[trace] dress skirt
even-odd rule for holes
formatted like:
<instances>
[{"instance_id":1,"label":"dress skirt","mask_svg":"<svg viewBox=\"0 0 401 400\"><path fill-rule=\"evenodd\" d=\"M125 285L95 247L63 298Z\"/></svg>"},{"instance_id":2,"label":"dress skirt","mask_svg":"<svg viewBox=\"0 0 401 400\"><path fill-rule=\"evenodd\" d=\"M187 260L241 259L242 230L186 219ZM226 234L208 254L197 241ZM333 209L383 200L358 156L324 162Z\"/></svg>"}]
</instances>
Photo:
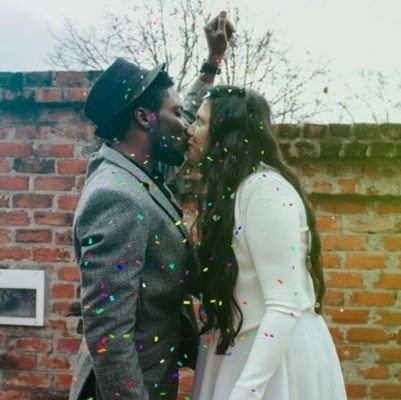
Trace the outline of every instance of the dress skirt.
<instances>
[{"instance_id":1,"label":"dress skirt","mask_svg":"<svg viewBox=\"0 0 401 400\"><path fill-rule=\"evenodd\" d=\"M339 361L334 344L324 319L320 316L311 311L304 311L301 316L293 334L293 339L280 364L269 382L264 393L253 396L250 394L249 399L272 400L346 400L344 381ZM202 335L195 373L192 400L228 400L235 384L238 379L245 364L257 329L240 334L235 340L235 345L227 350L226 355L214 355L218 336L211 334ZM266 366L270 360L266 360Z\"/></svg>"}]
</instances>

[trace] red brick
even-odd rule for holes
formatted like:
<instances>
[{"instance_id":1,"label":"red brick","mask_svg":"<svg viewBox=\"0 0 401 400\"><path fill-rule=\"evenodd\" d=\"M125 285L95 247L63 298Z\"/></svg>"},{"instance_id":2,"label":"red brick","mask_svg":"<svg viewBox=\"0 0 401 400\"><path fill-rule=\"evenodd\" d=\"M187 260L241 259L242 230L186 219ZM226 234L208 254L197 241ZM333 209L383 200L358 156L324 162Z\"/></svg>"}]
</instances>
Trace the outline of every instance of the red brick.
<instances>
[{"instance_id":1,"label":"red brick","mask_svg":"<svg viewBox=\"0 0 401 400\"><path fill-rule=\"evenodd\" d=\"M10 197L6 195L0 195L0 208L9 208L10 202Z\"/></svg>"},{"instance_id":2,"label":"red brick","mask_svg":"<svg viewBox=\"0 0 401 400\"><path fill-rule=\"evenodd\" d=\"M9 346L8 350L32 351L33 352L46 353L52 351L52 339L43 338L27 337L22 338L12 338L9 343Z\"/></svg>"},{"instance_id":3,"label":"red brick","mask_svg":"<svg viewBox=\"0 0 401 400\"><path fill-rule=\"evenodd\" d=\"M45 212L35 212L34 217L35 223L39 225L62 226L71 226L73 221L73 213L67 213Z\"/></svg>"},{"instance_id":4,"label":"red brick","mask_svg":"<svg viewBox=\"0 0 401 400\"><path fill-rule=\"evenodd\" d=\"M63 71L61 72L57 72L55 76L55 84L62 87L67 86L77 86L81 87L85 85L86 81L86 73L84 72L68 71Z\"/></svg>"},{"instance_id":5,"label":"red brick","mask_svg":"<svg viewBox=\"0 0 401 400\"><path fill-rule=\"evenodd\" d=\"M394 274L384 274L379 277L379 279L374 283L374 287L376 288L397 289L401 289L401 274L398 275Z\"/></svg>"},{"instance_id":6,"label":"red brick","mask_svg":"<svg viewBox=\"0 0 401 400\"><path fill-rule=\"evenodd\" d=\"M386 267L386 263L388 258L386 255L380 254L372 254L366 253L358 254L356 253L346 254L345 263L345 267L349 268L374 269L383 269Z\"/></svg>"},{"instance_id":7,"label":"red brick","mask_svg":"<svg viewBox=\"0 0 401 400\"><path fill-rule=\"evenodd\" d=\"M6 259L15 260L19 260L17 261L29 259L31 255L31 251L27 249L25 249L18 247L3 247L1 248L0 249L0 260L8 260Z\"/></svg>"},{"instance_id":8,"label":"red brick","mask_svg":"<svg viewBox=\"0 0 401 400\"><path fill-rule=\"evenodd\" d=\"M43 159L21 158L15 158L13 165L14 170L18 173L37 174L50 174L55 172L55 161L51 159Z\"/></svg>"},{"instance_id":9,"label":"red brick","mask_svg":"<svg viewBox=\"0 0 401 400\"><path fill-rule=\"evenodd\" d=\"M332 193L333 189L331 183L330 183L325 180L321 181L317 181L313 183L313 187L312 192L315 193L323 194Z\"/></svg>"},{"instance_id":10,"label":"red brick","mask_svg":"<svg viewBox=\"0 0 401 400\"><path fill-rule=\"evenodd\" d=\"M57 339L57 350L61 352L65 352L74 353L79 349L81 341L81 339L77 338L61 338Z\"/></svg>"},{"instance_id":11,"label":"red brick","mask_svg":"<svg viewBox=\"0 0 401 400\"><path fill-rule=\"evenodd\" d=\"M50 230L17 230L16 233L16 242L35 243L51 242L52 240L52 234Z\"/></svg>"},{"instance_id":12,"label":"red brick","mask_svg":"<svg viewBox=\"0 0 401 400\"><path fill-rule=\"evenodd\" d=\"M322 264L324 268L327 268L336 269L340 267L340 257L337 255L328 253L324 253L323 255L322 253Z\"/></svg>"},{"instance_id":13,"label":"red brick","mask_svg":"<svg viewBox=\"0 0 401 400\"><path fill-rule=\"evenodd\" d=\"M58 197L58 209L69 210L75 210L79 201L80 196L78 195L63 195Z\"/></svg>"},{"instance_id":14,"label":"red brick","mask_svg":"<svg viewBox=\"0 0 401 400\"><path fill-rule=\"evenodd\" d=\"M389 251L401 251L401 237L399 236L383 236L381 240L385 249Z\"/></svg>"},{"instance_id":15,"label":"red brick","mask_svg":"<svg viewBox=\"0 0 401 400\"><path fill-rule=\"evenodd\" d=\"M62 175L71 174L75 175L80 174L84 174L86 171L86 169L88 161L86 160L59 160L57 164L57 169L59 174L64 174Z\"/></svg>"},{"instance_id":16,"label":"red brick","mask_svg":"<svg viewBox=\"0 0 401 400\"><path fill-rule=\"evenodd\" d=\"M319 205L323 210L334 213L343 214L353 213L357 214L367 212L367 204L365 201L351 200L342 200L336 199L334 200L325 200L320 202Z\"/></svg>"},{"instance_id":17,"label":"red brick","mask_svg":"<svg viewBox=\"0 0 401 400\"><path fill-rule=\"evenodd\" d=\"M350 300L350 304L354 305L371 306L389 306L394 305L395 301L395 293L381 292L353 292Z\"/></svg>"},{"instance_id":18,"label":"red brick","mask_svg":"<svg viewBox=\"0 0 401 400\"><path fill-rule=\"evenodd\" d=\"M336 349L340 360L342 361L349 360L359 360L361 353L362 355L362 351L361 347L357 346L343 345L336 345Z\"/></svg>"},{"instance_id":19,"label":"red brick","mask_svg":"<svg viewBox=\"0 0 401 400\"><path fill-rule=\"evenodd\" d=\"M62 92L61 88L40 88L36 90L36 101L39 103L44 103L61 102L62 96Z\"/></svg>"},{"instance_id":20,"label":"red brick","mask_svg":"<svg viewBox=\"0 0 401 400\"><path fill-rule=\"evenodd\" d=\"M62 266L58 272L58 279L64 281L80 281L80 277L79 268L75 266L74 267L66 266Z\"/></svg>"},{"instance_id":21,"label":"red brick","mask_svg":"<svg viewBox=\"0 0 401 400\"><path fill-rule=\"evenodd\" d=\"M331 309L326 308L325 315L331 317L332 323L349 324L366 324L367 322L369 312L367 310L357 309L345 309L339 308L341 309L329 308Z\"/></svg>"},{"instance_id":22,"label":"red brick","mask_svg":"<svg viewBox=\"0 0 401 400\"><path fill-rule=\"evenodd\" d=\"M386 232L390 231L392 227L392 223L388 217L381 216L361 215L356 216L347 218L346 223L345 229L350 232L354 232L357 233L362 232L375 233Z\"/></svg>"},{"instance_id":23,"label":"red brick","mask_svg":"<svg viewBox=\"0 0 401 400\"><path fill-rule=\"evenodd\" d=\"M75 146L72 144L39 144L34 151L34 156L36 157L53 158L51 157L60 158L74 158L74 152Z\"/></svg>"},{"instance_id":24,"label":"red brick","mask_svg":"<svg viewBox=\"0 0 401 400\"><path fill-rule=\"evenodd\" d=\"M10 171L10 166L9 162L5 159L0 159L0 173L6 173Z\"/></svg>"},{"instance_id":25,"label":"red brick","mask_svg":"<svg viewBox=\"0 0 401 400\"><path fill-rule=\"evenodd\" d=\"M0 176L0 190L27 190L29 187L29 177L15 176Z\"/></svg>"},{"instance_id":26,"label":"red brick","mask_svg":"<svg viewBox=\"0 0 401 400\"><path fill-rule=\"evenodd\" d=\"M0 243L9 243L11 239L10 238L11 232L10 230L0 229Z\"/></svg>"},{"instance_id":27,"label":"red brick","mask_svg":"<svg viewBox=\"0 0 401 400\"><path fill-rule=\"evenodd\" d=\"M33 370L36 365L36 356L26 355L27 354L6 353L1 357L0 362L0 368L4 370L17 370L21 369L28 370Z\"/></svg>"},{"instance_id":28,"label":"red brick","mask_svg":"<svg viewBox=\"0 0 401 400\"><path fill-rule=\"evenodd\" d=\"M52 313L59 316L65 317L69 315L70 313L70 304L69 304L64 301L62 302L54 302L52 306Z\"/></svg>"},{"instance_id":29,"label":"red brick","mask_svg":"<svg viewBox=\"0 0 401 400\"><path fill-rule=\"evenodd\" d=\"M80 193L82 190L85 184L85 177L81 176L78 176L77 179L76 190Z\"/></svg>"},{"instance_id":30,"label":"red brick","mask_svg":"<svg viewBox=\"0 0 401 400\"><path fill-rule=\"evenodd\" d=\"M349 343L355 342L364 343L385 343L392 339L394 335L391 335L382 329L368 328L349 328L347 336Z\"/></svg>"},{"instance_id":31,"label":"red brick","mask_svg":"<svg viewBox=\"0 0 401 400\"><path fill-rule=\"evenodd\" d=\"M356 192L357 181L347 179L342 179L344 180L339 180L340 190L342 194L355 194Z\"/></svg>"},{"instance_id":32,"label":"red brick","mask_svg":"<svg viewBox=\"0 0 401 400\"><path fill-rule=\"evenodd\" d=\"M0 156L3 157L27 157L31 155L32 153L32 143L0 143Z\"/></svg>"},{"instance_id":33,"label":"red brick","mask_svg":"<svg viewBox=\"0 0 401 400\"><path fill-rule=\"evenodd\" d=\"M378 356L379 356L379 360L377 361L388 363L401 363L401 348L397 347L388 347L386 348L379 348L375 350Z\"/></svg>"},{"instance_id":34,"label":"red brick","mask_svg":"<svg viewBox=\"0 0 401 400\"><path fill-rule=\"evenodd\" d=\"M4 139L8 137L8 129L7 129L4 127L0 127L0 139ZM0 93L0 100L1 98L1 91Z\"/></svg>"},{"instance_id":35,"label":"red brick","mask_svg":"<svg viewBox=\"0 0 401 400\"><path fill-rule=\"evenodd\" d=\"M401 384L393 384L387 383L389 384L378 384L372 385L371 390L371 399L400 400L401 398Z\"/></svg>"},{"instance_id":36,"label":"red brick","mask_svg":"<svg viewBox=\"0 0 401 400\"><path fill-rule=\"evenodd\" d=\"M13 207L18 208L28 208L30 209L35 208L51 208L53 203L53 195L26 194L15 194L13 197Z\"/></svg>"},{"instance_id":37,"label":"red brick","mask_svg":"<svg viewBox=\"0 0 401 400\"><path fill-rule=\"evenodd\" d=\"M71 367L71 363L66 359L64 358L46 355L41 358L39 362L39 366L43 369L48 370L55 370L62 371L67 370Z\"/></svg>"},{"instance_id":38,"label":"red brick","mask_svg":"<svg viewBox=\"0 0 401 400\"><path fill-rule=\"evenodd\" d=\"M17 139L33 139L31 140L45 139L49 138L51 134L51 128L48 126L17 126L15 130L14 137Z\"/></svg>"},{"instance_id":39,"label":"red brick","mask_svg":"<svg viewBox=\"0 0 401 400\"><path fill-rule=\"evenodd\" d=\"M320 216L318 217L317 218L317 226L319 231L322 232L332 232L339 231L341 228L341 220L339 217L331 216Z\"/></svg>"},{"instance_id":40,"label":"red brick","mask_svg":"<svg viewBox=\"0 0 401 400\"><path fill-rule=\"evenodd\" d=\"M51 298L53 299L68 298L74 298L75 294L75 289L74 285L70 284L53 284L51 288Z\"/></svg>"},{"instance_id":41,"label":"red brick","mask_svg":"<svg viewBox=\"0 0 401 400\"><path fill-rule=\"evenodd\" d=\"M343 291L327 289L323 301L324 305L330 305L334 306L334 305L338 306L344 304L344 295Z\"/></svg>"},{"instance_id":42,"label":"red brick","mask_svg":"<svg viewBox=\"0 0 401 400\"><path fill-rule=\"evenodd\" d=\"M55 243L60 246L72 246L73 242L72 237L72 231L70 228L70 230L63 232L56 232L56 238Z\"/></svg>"},{"instance_id":43,"label":"red brick","mask_svg":"<svg viewBox=\"0 0 401 400\"><path fill-rule=\"evenodd\" d=\"M59 123L61 120L64 123L70 123L68 122L74 123L81 118L77 113L67 109L40 108L39 113L39 120L42 122L54 122Z\"/></svg>"},{"instance_id":44,"label":"red brick","mask_svg":"<svg viewBox=\"0 0 401 400\"><path fill-rule=\"evenodd\" d=\"M66 89L66 100L70 102L76 102L83 103L86 99L88 93L88 89L86 88L68 88L70 89Z\"/></svg>"},{"instance_id":45,"label":"red brick","mask_svg":"<svg viewBox=\"0 0 401 400\"><path fill-rule=\"evenodd\" d=\"M66 262L72 259L71 253L68 249L60 248L33 248L33 260L43 262L61 262L59 261Z\"/></svg>"},{"instance_id":46,"label":"red brick","mask_svg":"<svg viewBox=\"0 0 401 400\"><path fill-rule=\"evenodd\" d=\"M334 288L332 287L353 288L358 288L363 287L363 278L362 274L358 274L345 272L335 272L331 271L326 274L326 281L327 287Z\"/></svg>"},{"instance_id":47,"label":"red brick","mask_svg":"<svg viewBox=\"0 0 401 400\"><path fill-rule=\"evenodd\" d=\"M363 384L351 383L346 383L346 389L347 397L349 400L354 399L360 399L367 400L367 386Z\"/></svg>"},{"instance_id":48,"label":"red brick","mask_svg":"<svg viewBox=\"0 0 401 400\"><path fill-rule=\"evenodd\" d=\"M0 393L0 400L30 400L31 398L30 392L12 391L3 391L1 392Z\"/></svg>"},{"instance_id":49,"label":"red brick","mask_svg":"<svg viewBox=\"0 0 401 400\"><path fill-rule=\"evenodd\" d=\"M185 399L185 396L188 400L190 398L192 390L193 372L191 371L192 372L187 371L183 372L180 371L180 379L179 381L180 395L183 396L182 399Z\"/></svg>"},{"instance_id":50,"label":"red brick","mask_svg":"<svg viewBox=\"0 0 401 400\"><path fill-rule=\"evenodd\" d=\"M331 327L330 329L329 327L330 334L334 342L339 342L344 340L344 336L341 330L337 328Z\"/></svg>"},{"instance_id":51,"label":"red brick","mask_svg":"<svg viewBox=\"0 0 401 400\"><path fill-rule=\"evenodd\" d=\"M90 124L70 124L66 125L60 125L57 127L56 134L58 138L65 139L74 139L93 140L96 138L95 131L95 127Z\"/></svg>"},{"instance_id":52,"label":"red brick","mask_svg":"<svg viewBox=\"0 0 401 400\"><path fill-rule=\"evenodd\" d=\"M4 125L5 123L9 126L11 126L17 124L25 124L27 120L32 121L36 120L37 118L37 114L34 110L29 108L29 107L25 109L23 113L16 113L15 110L9 109L7 110L2 107L1 111L1 115L3 123ZM1 92L0 94L0 99L1 97Z\"/></svg>"},{"instance_id":53,"label":"red brick","mask_svg":"<svg viewBox=\"0 0 401 400\"><path fill-rule=\"evenodd\" d=\"M376 206L376 210L378 214L401 214L401 202L398 200L387 201L381 200L383 201L378 201Z\"/></svg>"},{"instance_id":54,"label":"red brick","mask_svg":"<svg viewBox=\"0 0 401 400\"><path fill-rule=\"evenodd\" d=\"M322 250L365 250L367 245L367 238L362 235L358 236L352 235L330 236L328 235L326 236L322 236Z\"/></svg>"},{"instance_id":55,"label":"red brick","mask_svg":"<svg viewBox=\"0 0 401 400\"><path fill-rule=\"evenodd\" d=\"M72 375L70 374L59 374L55 376L55 382L57 387L63 389L69 389L71 385L72 381Z\"/></svg>"},{"instance_id":56,"label":"red brick","mask_svg":"<svg viewBox=\"0 0 401 400\"><path fill-rule=\"evenodd\" d=\"M6 387L13 388L28 388L32 389L37 388L50 388L50 376L48 375L33 374L21 373L17 373L15 374L9 374L8 380L7 378L4 383L5 383Z\"/></svg>"},{"instance_id":57,"label":"red brick","mask_svg":"<svg viewBox=\"0 0 401 400\"><path fill-rule=\"evenodd\" d=\"M63 177L55 176L53 177L36 177L34 181L34 190L60 191L70 191L74 187L75 183L75 177Z\"/></svg>"},{"instance_id":58,"label":"red brick","mask_svg":"<svg viewBox=\"0 0 401 400\"><path fill-rule=\"evenodd\" d=\"M375 315L376 317L375 322L378 324L386 326L401 326L401 312L397 312L378 310Z\"/></svg>"},{"instance_id":59,"label":"red brick","mask_svg":"<svg viewBox=\"0 0 401 400\"><path fill-rule=\"evenodd\" d=\"M28 225L30 221L29 220L27 213L23 211L7 211L5 212L0 212L0 226L24 226Z\"/></svg>"},{"instance_id":60,"label":"red brick","mask_svg":"<svg viewBox=\"0 0 401 400\"><path fill-rule=\"evenodd\" d=\"M389 379L391 375L387 366L377 365L375 365L358 371L358 374L366 379L378 379L382 380Z\"/></svg>"},{"instance_id":61,"label":"red brick","mask_svg":"<svg viewBox=\"0 0 401 400\"><path fill-rule=\"evenodd\" d=\"M68 331L67 324L65 320L55 320L49 319L48 322L52 330L57 331L63 334L64 336Z\"/></svg>"}]
</instances>

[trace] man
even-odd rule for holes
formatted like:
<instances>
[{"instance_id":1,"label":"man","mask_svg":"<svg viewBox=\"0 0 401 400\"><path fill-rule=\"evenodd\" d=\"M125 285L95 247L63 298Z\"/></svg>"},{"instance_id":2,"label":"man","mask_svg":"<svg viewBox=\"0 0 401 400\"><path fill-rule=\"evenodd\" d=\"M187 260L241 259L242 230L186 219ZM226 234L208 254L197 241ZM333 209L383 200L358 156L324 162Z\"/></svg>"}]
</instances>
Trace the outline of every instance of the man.
<instances>
[{"instance_id":1,"label":"man","mask_svg":"<svg viewBox=\"0 0 401 400\"><path fill-rule=\"evenodd\" d=\"M70 400L95 398L99 400L124 399L176 399L180 358L180 311L192 272L188 260L190 240L182 222L182 214L169 189L164 185L162 176L155 168L161 163L176 167L182 164L187 146L185 132L188 125L184 119L183 106L170 78L164 70L164 63L149 72L123 59L117 59L98 79L89 93L85 106L85 115L97 125L96 134L106 140L99 151L91 156L88 166L85 186L74 218L74 247L81 274L81 304L84 329L84 337L76 361ZM233 29L224 11L205 27L209 50L209 56L185 101L186 116L192 119L200 102L200 89L213 83Z\"/></svg>"}]
</instances>

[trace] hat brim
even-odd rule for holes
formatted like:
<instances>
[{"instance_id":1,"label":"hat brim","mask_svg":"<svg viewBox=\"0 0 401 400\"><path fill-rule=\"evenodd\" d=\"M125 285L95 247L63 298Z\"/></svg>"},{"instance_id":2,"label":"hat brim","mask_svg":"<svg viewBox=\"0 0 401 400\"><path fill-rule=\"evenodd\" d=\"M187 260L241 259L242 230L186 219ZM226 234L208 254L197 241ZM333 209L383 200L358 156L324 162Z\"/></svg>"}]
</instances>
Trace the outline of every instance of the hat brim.
<instances>
[{"instance_id":1,"label":"hat brim","mask_svg":"<svg viewBox=\"0 0 401 400\"><path fill-rule=\"evenodd\" d=\"M115 123L123 117L125 113L141 96L147 89L156 78L160 72L164 71L166 63L162 63L146 74L140 83L140 90L139 94L133 95L132 99L128 102L120 109L99 126L96 128L95 133L98 136L109 140L113 139L112 128Z\"/></svg>"}]
</instances>

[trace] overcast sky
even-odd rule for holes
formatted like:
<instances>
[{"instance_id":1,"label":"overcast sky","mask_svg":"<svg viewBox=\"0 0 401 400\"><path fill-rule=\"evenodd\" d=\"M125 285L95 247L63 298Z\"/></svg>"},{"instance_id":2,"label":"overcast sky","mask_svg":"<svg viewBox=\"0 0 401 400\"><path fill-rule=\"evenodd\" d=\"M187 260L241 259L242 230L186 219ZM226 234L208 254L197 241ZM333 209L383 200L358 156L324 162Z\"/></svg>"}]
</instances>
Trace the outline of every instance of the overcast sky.
<instances>
[{"instance_id":1,"label":"overcast sky","mask_svg":"<svg viewBox=\"0 0 401 400\"><path fill-rule=\"evenodd\" d=\"M387 71L401 68L401 57L399 51L399 45L401 38L401 0L231 0L231 4L247 4L249 14L254 16L256 24L272 26L280 33L280 40L295 52L302 53L309 50L311 53L328 58L335 69L350 71L363 67ZM90 25L100 21L103 13L108 11L124 13L125 0L41 0L0 0L0 71L21 71L49 69L44 59L55 44L50 32L50 28L59 33L62 31L64 17L71 18L76 24ZM215 14L223 8L227 1L204 0L203 4ZM147 0L151 6L153 0Z\"/></svg>"},{"instance_id":2,"label":"overcast sky","mask_svg":"<svg viewBox=\"0 0 401 400\"><path fill-rule=\"evenodd\" d=\"M317 58L322 58L328 61L334 79L352 78L360 68L380 71L389 75L395 71L401 71L401 56L399 50L401 38L401 0L230 0L203 0L204 7L215 15L228 4L233 4L248 8L246 12L256 26L272 27L283 45L291 50L294 60L301 59L307 51ZM76 24L84 26L97 24L106 11L124 15L126 0L0 0L0 71L34 71L51 69L44 60L56 43L49 30L62 34L64 18L69 18ZM147 0L150 8L153 0Z\"/></svg>"}]
</instances>

